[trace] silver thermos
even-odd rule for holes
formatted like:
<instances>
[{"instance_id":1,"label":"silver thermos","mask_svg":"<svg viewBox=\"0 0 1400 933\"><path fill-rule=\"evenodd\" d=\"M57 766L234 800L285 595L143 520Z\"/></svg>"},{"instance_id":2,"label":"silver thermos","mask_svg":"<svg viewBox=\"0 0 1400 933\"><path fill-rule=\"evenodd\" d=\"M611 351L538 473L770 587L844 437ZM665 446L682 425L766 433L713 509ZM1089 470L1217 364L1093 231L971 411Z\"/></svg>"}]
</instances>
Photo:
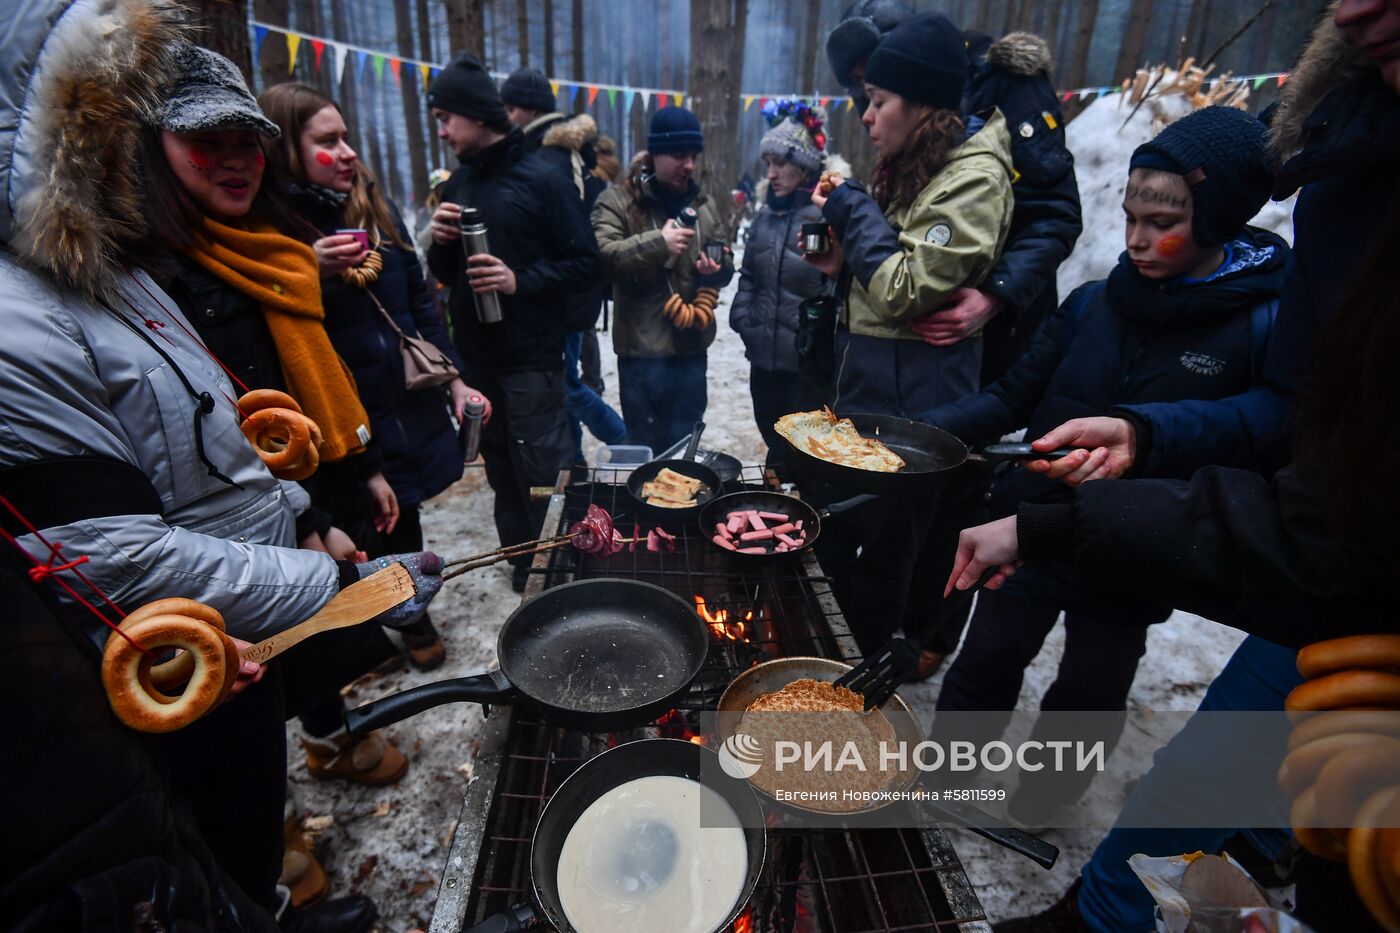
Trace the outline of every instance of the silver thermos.
<instances>
[{"instance_id":1,"label":"silver thermos","mask_svg":"<svg viewBox=\"0 0 1400 933\"><path fill-rule=\"evenodd\" d=\"M466 258L480 254L490 254L490 250L485 223L477 209L465 206L461 208L459 220L463 251ZM473 289L471 293L474 299L478 320L483 323L496 323L501 321L503 317L498 292L478 292Z\"/></svg>"},{"instance_id":2,"label":"silver thermos","mask_svg":"<svg viewBox=\"0 0 1400 933\"><path fill-rule=\"evenodd\" d=\"M698 212L692 207L687 206L682 209L676 219L678 225L694 230L698 227ZM670 269L674 269L680 259L680 255L673 255L665 262L665 268Z\"/></svg>"}]
</instances>

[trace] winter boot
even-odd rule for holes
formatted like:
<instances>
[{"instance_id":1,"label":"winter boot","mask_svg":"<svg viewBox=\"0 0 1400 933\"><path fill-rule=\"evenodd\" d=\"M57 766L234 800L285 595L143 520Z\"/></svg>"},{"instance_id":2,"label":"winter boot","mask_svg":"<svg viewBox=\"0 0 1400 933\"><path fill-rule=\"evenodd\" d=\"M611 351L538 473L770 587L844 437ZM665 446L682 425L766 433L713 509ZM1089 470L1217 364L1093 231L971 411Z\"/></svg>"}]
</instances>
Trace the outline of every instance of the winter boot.
<instances>
[{"instance_id":1,"label":"winter boot","mask_svg":"<svg viewBox=\"0 0 1400 933\"><path fill-rule=\"evenodd\" d=\"M409 763L405 755L376 732L361 736L349 734L344 728L326 737L302 736L301 743L306 752L308 769L313 776L322 779L341 779L376 786L388 785L399 781L408 769Z\"/></svg>"}]
</instances>

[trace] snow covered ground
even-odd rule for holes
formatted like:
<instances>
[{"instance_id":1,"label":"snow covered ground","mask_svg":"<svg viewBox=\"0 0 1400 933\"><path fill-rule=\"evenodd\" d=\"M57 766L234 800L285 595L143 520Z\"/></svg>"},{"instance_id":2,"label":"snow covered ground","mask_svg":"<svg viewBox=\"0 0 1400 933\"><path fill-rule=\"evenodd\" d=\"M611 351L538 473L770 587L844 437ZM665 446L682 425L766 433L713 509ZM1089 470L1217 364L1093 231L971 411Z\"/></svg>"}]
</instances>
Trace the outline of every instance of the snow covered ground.
<instances>
[{"instance_id":1,"label":"snow covered ground","mask_svg":"<svg viewBox=\"0 0 1400 933\"><path fill-rule=\"evenodd\" d=\"M390 738L412 758L412 768L396 787L378 789L319 782L308 778L291 730L292 777L301 798L302 812L318 830L318 851L333 879L334 893L364 892L378 901L382 916L381 929L398 933L429 922L453 826L468 782L483 720L478 707L453 705L426 712L387 730ZM1121 198L1129 153L1163 124L1186 111L1179 97L1147 102L1126 128L1119 130L1130 109L1113 96L1100 99L1069 125L1068 136L1076 157L1086 228L1076 250L1060 271L1060 294L1108 272L1122 248ZM383 678L363 678L345 692L351 706L420 683L481 671L494 661L495 634L518 600L505 571L491 567L449 582L431 610L448 646L448 664L431 674L409 671ZM1178 612L1167 623L1154 627L1129 700L1130 709L1193 710L1208 684L1242 637L1237 631ZM963 830L949 830L989 917L994 921L1042 909L1062 893L1092 852L1098 834L1055 830L1046 836L1063 850L1058 865L1050 873ZM726 325L730 286L719 312L722 327L709 355L709 404L705 446L734 454L747 464L759 462L764 449L752 418L742 344ZM462 556L495 548L490 492L479 467L424 509L427 546L443 555ZM1054 677L1064 638L1058 626L1025 677L1019 707L1033 710ZM1291 204L1267 207L1256 222L1291 239ZM923 714L933 709L941 677L901 692ZM617 407L617 367L608 336L602 337L607 397ZM1120 791L1096 784L1089 792L1088 806L1116 805ZM1130 761L1120 749L1109 770L1142 773L1149 763L1144 756Z\"/></svg>"}]
</instances>

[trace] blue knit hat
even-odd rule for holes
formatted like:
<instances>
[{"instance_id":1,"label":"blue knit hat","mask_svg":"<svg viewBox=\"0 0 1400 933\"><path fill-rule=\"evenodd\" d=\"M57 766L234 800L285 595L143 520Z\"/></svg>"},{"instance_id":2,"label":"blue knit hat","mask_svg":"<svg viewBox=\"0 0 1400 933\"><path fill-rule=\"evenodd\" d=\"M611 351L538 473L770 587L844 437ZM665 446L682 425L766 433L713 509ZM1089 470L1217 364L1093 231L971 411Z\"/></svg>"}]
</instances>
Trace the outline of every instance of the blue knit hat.
<instances>
[{"instance_id":1,"label":"blue knit hat","mask_svg":"<svg viewBox=\"0 0 1400 933\"><path fill-rule=\"evenodd\" d=\"M647 151L652 154L672 154L703 151L703 137L699 120L692 112L685 108L672 106L657 110L651 121L647 139Z\"/></svg>"},{"instance_id":2,"label":"blue knit hat","mask_svg":"<svg viewBox=\"0 0 1400 933\"><path fill-rule=\"evenodd\" d=\"M903 21L884 36L868 60L865 75L866 82L892 92L909 100L941 109L960 111L969 70L964 36L948 18L939 13L924 13Z\"/></svg>"},{"instance_id":3,"label":"blue knit hat","mask_svg":"<svg viewBox=\"0 0 1400 933\"><path fill-rule=\"evenodd\" d=\"M1212 106L1195 111L1167 126L1157 137L1135 149L1129 168L1148 168L1183 175L1193 194L1192 235L1199 246L1217 246L1233 240L1269 199L1274 182L1275 166L1267 145L1267 127L1255 117L1234 107Z\"/></svg>"}]
</instances>

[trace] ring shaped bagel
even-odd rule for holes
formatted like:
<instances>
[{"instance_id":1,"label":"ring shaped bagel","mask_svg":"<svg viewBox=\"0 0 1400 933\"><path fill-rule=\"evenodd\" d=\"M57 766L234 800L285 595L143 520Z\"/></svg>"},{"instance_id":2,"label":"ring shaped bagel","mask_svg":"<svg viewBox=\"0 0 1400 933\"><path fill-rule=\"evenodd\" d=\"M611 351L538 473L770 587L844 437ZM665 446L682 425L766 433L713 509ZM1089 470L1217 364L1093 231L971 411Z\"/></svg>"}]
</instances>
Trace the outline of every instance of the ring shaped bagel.
<instances>
[{"instance_id":1,"label":"ring shaped bagel","mask_svg":"<svg viewBox=\"0 0 1400 933\"><path fill-rule=\"evenodd\" d=\"M159 692L151 682L152 658L115 633L108 640L103 654L102 679L113 711L122 722L137 731L159 733L177 730L198 719L214 707L227 693L229 665L237 668L236 651L232 663L229 657L231 643L223 633L209 624L180 615L156 615L137 620L125 632L149 652L169 648L181 649L191 656L193 668L189 681L182 693L172 698Z\"/></svg>"},{"instance_id":2,"label":"ring shaped bagel","mask_svg":"<svg viewBox=\"0 0 1400 933\"><path fill-rule=\"evenodd\" d=\"M305 455L302 460L283 470L274 472L278 478L295 481L306 479L316 472L319 466L319 449L315 441L319 434L319 429L312 434L313 443L309 445ZM314 428L314 423L309 422Z\"/></svg>"},{"instance_id":3,"label":"ring shaped bagel","mask_svg":"<svg viewBox=\"0 0 1400 933\"><path fill-rule=\"evenodd\" d=\"M1356 814L1362 803L1377 791L1394 784L1400 784L1400 745L1393 743L1382 743L1371 746L1345 749L1332 756L1320 769L1314 786L1317 810L1322 822L1332 827L1349 827L1354 825Z\"/></svg>"},{"instance_id":4,"label":"ring shaped bagel","mask_svg":"<svg viewBox=\"0 0 1400 933\"><path fill-rule=\"evenodd\" d=\"M1298 652L1297 661L1298 670L1303 677L1310 680L1349 669L1400 670L1400 635L1386 634L1367 634L1338 638L1306 646Z\"/></svg>"},{"instance_id":5,"label":"ring shaped bagel","mask_svg":"<svg viewBox=\"0 0 1400 933\"><path fill-rule=\"evenodd\" d=\"M1360 898L1375 919L1387 930L1400 930L1400 911L1391 897L1384 878L1389 868L1382 860L1381 839L1382 827L1394 825L1396 821L1395 800L1399 788L1392 786L1383 789L1370 796L1357 811L1356 824L1347 837L1347 861L1353 884Z\"/></svg>"},{"instance_id":6,"label":"ring shaped bagel","mask_svg":"<svg viewBox=\"0 0 1400 933\"><path fill-rule=\"evenodd\" d=\"M1296 714L1295 724L1288 740L1288 747L1290 752L1327 736L1350 733L1369 733L1381 737L1400 738L1400 711L1394 710L1340 710Z\"/></svg>"},{"instance_id":7,"label":"ring shaped bagel","mask_svg":"<svg viewBox=\"0 0 1400 933\"><path fill-rule=\"evenodd\" d=\"M1344 831L1336 831L1319 825L1320 819L1317 809L1316 786L1307 789L1294 800L1290 808L1290 822L1297 841L1305 849L1315 855L1335 861L1346 861L1346 848L1344 842Z\"/></svg>"},{"instance_id":8,"label":"ring shaped bagel","mask_svg":"<svg viewBox=\"0 0 1400 933\"><path fill-rule=\"evenodd\" d=\"M143 619L158 615L177 615L203 622L223 632L226 628L221 614L212 607L189 598L166 598L142 605L127 615L120 626L123 631L129 632L131 626ZM151 665L149 669L150 682L160 691L167 691L187 681L193 673L194 666L192 658L188 652L181 652L169 661Z\"/></svg>"},{"instance_id":9,"label":"ring shaped bagel","mask_svg":"<svg viewBox=\"0 0 1400 933\"><path fill-rule=\"evenodd\" d=\"M1290 692L1285 701L1285 710L1292 711L1332 710L1354 706L1373 706L1385 708L1400 708L1400 675L1386 671L1349 669L1340 671L1302 683Z\"/></svg>"},{"instance_id":10,"label":"ring shaped bagel","mask_svg":"<svg viewBox=\"0 0 1400 933\"><path fill-rule=\"evenodd\" d=\"M242 423L242 431L258 452L266 467L281 479L279 471L291 469L303 464L312 445L308 419L298 412L281 408L266 408L250 414Z\"/></svg>"},{"instance_id":11,"label":"ring shaped bagel","mask_svg":"<svg viewBox=\"0 0 1400 933\"><path fill-rule=\"evenodd\" d=\"M258 411L270 408L283 408L301 414L302 410L298 403L289 395L281 391L263 388L249 391L239 398L236 405L245 418Z\"/></svg>"}]
</instances>

